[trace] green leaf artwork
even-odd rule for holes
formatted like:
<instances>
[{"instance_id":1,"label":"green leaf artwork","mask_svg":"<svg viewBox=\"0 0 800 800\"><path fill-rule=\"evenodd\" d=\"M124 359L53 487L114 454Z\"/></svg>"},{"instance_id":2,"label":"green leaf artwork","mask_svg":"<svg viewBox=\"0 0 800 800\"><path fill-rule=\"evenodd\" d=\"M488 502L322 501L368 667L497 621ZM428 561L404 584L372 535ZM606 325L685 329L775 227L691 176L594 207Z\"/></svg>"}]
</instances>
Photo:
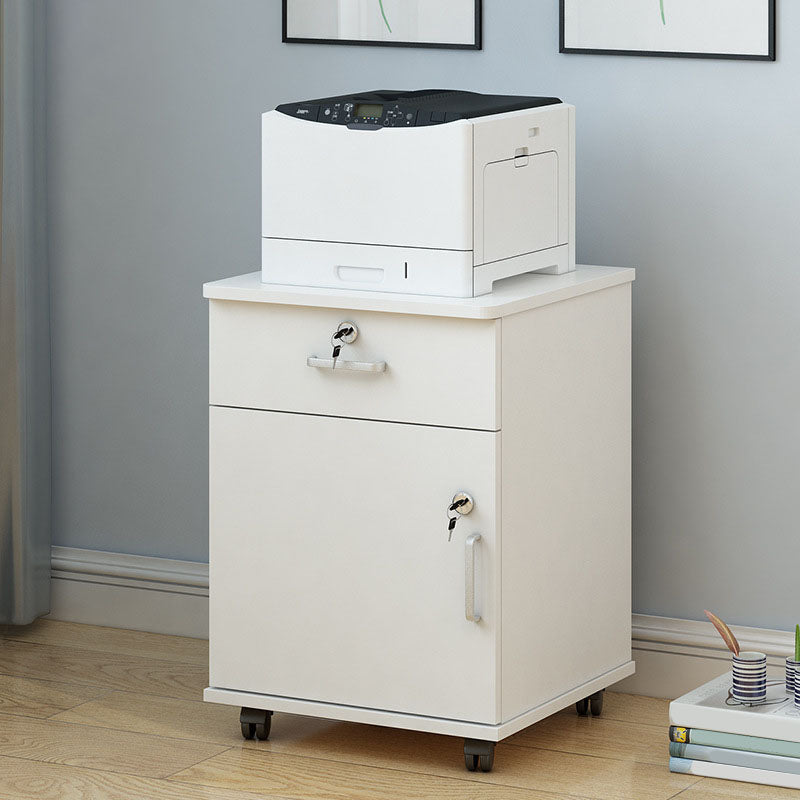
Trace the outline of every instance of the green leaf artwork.
<instances>
[{"instance_id":1,"label":"green leaf artwork","mask_svg":"<svg viewBox=\"0 0 800 800\"><path fill-rule=\"evenodd\" d=\"M665 9L664 4L664 0L659 0L662 23L666 25Z\"/></svg>"},{"instance_id":2,"label":"green leaf artwork","mask_svg":"<svg viewBox=\"0 0 800 800\"><path fill-rule=\"evenodd\" d=\"M378 0L379 5L381 14L384 22L390 34L392 30L386 15L383 3L383 0ZM663 0L661 0L662 4L663 7Z\"/></svg>"}]
</instances>

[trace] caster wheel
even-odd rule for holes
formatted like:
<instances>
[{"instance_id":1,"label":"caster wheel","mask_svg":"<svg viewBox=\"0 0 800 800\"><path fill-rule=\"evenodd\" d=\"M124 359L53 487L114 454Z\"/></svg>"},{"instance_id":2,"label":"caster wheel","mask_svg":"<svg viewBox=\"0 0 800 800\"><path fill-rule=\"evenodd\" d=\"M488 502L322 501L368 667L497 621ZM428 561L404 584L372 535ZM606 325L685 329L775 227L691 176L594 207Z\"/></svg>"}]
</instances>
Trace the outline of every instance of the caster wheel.
<instances>
[{"instance_id":1,"label":"caster wheel","mask_svg":"<svg viewBox=\"0 0 800 800\"><path fill-rule=\"evenodd\" d=\"M244 739L249 740L256 738L263 741L268 739L270 733L271 725L272 711L242 707L240 715L240 723L242 735Z\"/></svg>"},{"instance_id":2,"label":"caster wheel","mask_svg":"<svg viewBox=\"0 0 800 800\"><path fill-rule=\"evenodd\" d=\"M576 703L575 705L578 716L585 717L589 715L589 698L584 698Z\"/></svg>"},{"instance_id":3,"label":"caster wheel","mask_svg":"<svg viewBox=\"0 0 800 800\"><path fill-rule=\"evenodd\" d=\"M242 735L245 740L251 740L255 738L256 732L256 724L252 723L244 722L240 722L241 730Z\"/></svg>"},{"instance_id":4,"label":"caster wheel","mask_svg":"<svg viewBox=\"0 0 800 800\"><path fill-rule=\"evenodd\" d=\"M599 716L602 714L604 695L604 690L600 690L592 695L589 699L590 708L593 716Z\"/></svg>"},{"instance_id":5,"label":"caster wheel","mask_svg":"<svg viewBox=\"0 0 800 800\"><path fill-rule=\"evenodd\" d=\"M490 772L493 766L494 760L495 743L487 741L470 739L465 739L464 749L465 763L466 769L471 772L479 770L482 772Z\"/></svg>"},{"instance_id":6,"label":"caster wheel","mask_svg":"<svg viewBox=\"0 0 800 800\"><path fill-rule=\"evenodd\" d=\"M255 725L255 735L258 740L264 741L268 739L269 737L271 726L271 714L268 714L264 723L259 723Z\"/></svg>"}]
</instances>

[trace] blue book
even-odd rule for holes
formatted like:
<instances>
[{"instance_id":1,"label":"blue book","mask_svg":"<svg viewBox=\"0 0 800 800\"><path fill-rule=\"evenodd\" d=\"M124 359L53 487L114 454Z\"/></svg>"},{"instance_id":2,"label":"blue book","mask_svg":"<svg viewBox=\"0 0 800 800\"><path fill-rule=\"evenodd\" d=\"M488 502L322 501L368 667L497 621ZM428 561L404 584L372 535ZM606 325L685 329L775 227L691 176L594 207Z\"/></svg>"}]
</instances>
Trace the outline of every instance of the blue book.
<instances>
[{"instance_id":1,"label":"blue book","mask_svg":"<svg viewBox=\"0 0 800 800\"><path fill-rule=\"evenodd\" d=\"M763 753L692 744L686 744L671 742L669 749L671 757L683 759L701 761L789 773L800 775L800 759Z\"/></svg>"},{"instance_id":2,"label":"blue book","mask_svg":"<svg viewBox=\"0 0 800 800\"><path fill-rule=\"evenodd\" d=\"M787 788L800 789L800 775L780 771L761 769L690 759L670 757L669 762L669 768L671 772L738 781L783 787Z\"/></svg>"}]
</instances>

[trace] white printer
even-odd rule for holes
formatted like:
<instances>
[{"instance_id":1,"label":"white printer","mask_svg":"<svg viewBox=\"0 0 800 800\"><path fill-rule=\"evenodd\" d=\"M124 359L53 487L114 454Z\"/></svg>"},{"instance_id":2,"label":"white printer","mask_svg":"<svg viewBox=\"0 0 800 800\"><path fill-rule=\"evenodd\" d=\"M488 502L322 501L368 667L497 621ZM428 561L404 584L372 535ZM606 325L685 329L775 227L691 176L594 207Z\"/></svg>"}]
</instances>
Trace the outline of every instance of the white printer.
<instances>
[{"instance_id":1,"label":"white printer","mask_svg":"<svg viewBox=\"0 0 800 800\"><path fill-rule=\"evenodd\" d=\"M262 280L267 283L462 297L490 293L494 281L526 272L564 273L574 269L575 235L574 107L550 97L491 96L462 91L432 90L405 92L384 90L281 105L262 116Z\"/></svg>"}]
</instances>

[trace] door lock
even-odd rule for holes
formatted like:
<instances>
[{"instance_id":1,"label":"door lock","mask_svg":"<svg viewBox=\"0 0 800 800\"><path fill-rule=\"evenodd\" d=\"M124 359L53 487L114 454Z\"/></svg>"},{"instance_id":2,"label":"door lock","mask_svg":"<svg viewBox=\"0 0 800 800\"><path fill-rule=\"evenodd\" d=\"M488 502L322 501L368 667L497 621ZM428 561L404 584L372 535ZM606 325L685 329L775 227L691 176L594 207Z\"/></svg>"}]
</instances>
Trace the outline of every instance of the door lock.
<instances>
[{"instance_id":1,"label":"door lock","mask_svg":"<svg viewBox=\"0 0 800 800\"><path fill-rule=\"evenodd\" d=\"M447 511L448 519L448 541L451 540L453 531L459 518L469 514L474 509L474 500L470 494L463 492L458 492L453 497Z\"/></svg>"}]
</instances>

